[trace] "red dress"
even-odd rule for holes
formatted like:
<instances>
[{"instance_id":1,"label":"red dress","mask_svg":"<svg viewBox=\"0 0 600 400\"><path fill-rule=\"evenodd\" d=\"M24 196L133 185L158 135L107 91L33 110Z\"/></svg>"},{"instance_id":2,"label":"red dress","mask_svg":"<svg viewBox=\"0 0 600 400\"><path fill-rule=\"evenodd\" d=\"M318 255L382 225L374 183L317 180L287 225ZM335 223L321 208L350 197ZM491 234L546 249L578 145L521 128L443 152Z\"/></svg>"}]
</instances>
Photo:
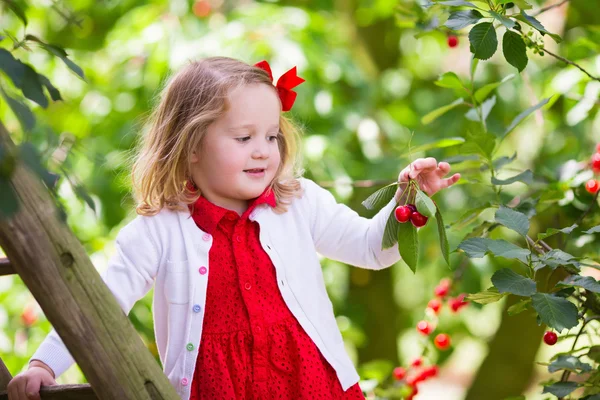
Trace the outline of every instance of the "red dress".
<instances>
[{"instance_id":1,"label":"red dress","mask_svg":"<svg viewBox=\"0 0 600 400\"><path fill-rule=\"evenodd\" d=\"M213 244L209 253L210 270L201 342L192 383L190 400L204 400L231 399L235 400L302 399L365 399L357 383L344 392L334 370L329 364L286 306L276 283L275 271L270 259L259 243L259 224L249 220L248 216L255 207L265 203L272 207L276 204L273 192L266 192L253 201L241 217L237 213L217 206L202 197L191 207L193 219L200 228L213 236Z\"/></svg>"}]
</instances>

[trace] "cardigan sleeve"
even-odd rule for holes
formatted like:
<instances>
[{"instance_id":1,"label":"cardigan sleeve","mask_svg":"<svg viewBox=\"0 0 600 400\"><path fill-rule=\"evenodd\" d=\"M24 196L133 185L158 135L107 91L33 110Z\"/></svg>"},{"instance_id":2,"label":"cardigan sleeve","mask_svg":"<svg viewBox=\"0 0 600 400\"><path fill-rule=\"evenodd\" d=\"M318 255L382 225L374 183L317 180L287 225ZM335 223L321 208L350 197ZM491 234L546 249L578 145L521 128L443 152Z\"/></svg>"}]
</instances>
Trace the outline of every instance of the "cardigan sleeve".
<instances>
[{"instance_id":1,"label":"cardigan sleeve","mask_svg":"<svg viewBox=\"0 0 600 400\"><path fill-rule=\"evenodd\" d=\"M381 269L386 268L400 260L397 244L390 248L383 250L381 245L387 219L397 203L393 199L386 205L371 219L362 217L356 212L345 205L337 202L332 194L309 179L302 179L309 210L308 210L310 227L313 239L317 252L326 257L352 265L372 269Z\"/></svg>"},{"instance_id":2,"label":"cardigan sleeve","mask_svg":"<svg viewBox=\"0 0 600 400\"><path fill-rule=\"evenodd\" d=\"M116 240L116 252L110 259L106 270L100 275L115 297L123 311L128 314L135 302L144 296L151 288L158 270L160 259L159 254L160 250L152 239L148 225L147 217L138 216L118 233ZM54 371L56 379L73 364L74 360L56 331L53 328L35 352L29 361L40 360L49 366Z\"/></svg>"}]
</instances>

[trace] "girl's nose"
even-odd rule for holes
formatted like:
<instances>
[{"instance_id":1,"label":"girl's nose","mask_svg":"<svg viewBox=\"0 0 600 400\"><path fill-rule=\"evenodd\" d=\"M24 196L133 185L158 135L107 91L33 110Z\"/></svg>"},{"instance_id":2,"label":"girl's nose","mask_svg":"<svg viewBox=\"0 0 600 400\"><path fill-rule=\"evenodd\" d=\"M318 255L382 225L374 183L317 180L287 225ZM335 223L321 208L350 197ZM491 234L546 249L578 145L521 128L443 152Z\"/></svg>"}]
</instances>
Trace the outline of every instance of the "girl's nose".
<instances>
[{"instance_id":1,"label":"girl's nose","mask_svg":"<svg viewBox=\"0 0 600 400\"><path fill-rule=\"evenodd\" d=\"M269 150L268 143L262 143L262 142L257 144L253 151L252 156L254 158L267 158L269 155Z\"/></svg>"}]
</instances>

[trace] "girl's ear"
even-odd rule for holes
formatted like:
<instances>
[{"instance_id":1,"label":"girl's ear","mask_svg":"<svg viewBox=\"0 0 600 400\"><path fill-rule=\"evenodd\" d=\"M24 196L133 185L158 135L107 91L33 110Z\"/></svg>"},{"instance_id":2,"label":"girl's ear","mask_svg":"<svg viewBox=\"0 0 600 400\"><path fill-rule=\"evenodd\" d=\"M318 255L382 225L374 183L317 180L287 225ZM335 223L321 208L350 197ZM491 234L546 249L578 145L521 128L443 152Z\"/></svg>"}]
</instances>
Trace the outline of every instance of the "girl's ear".
<instances>
[{"instance_id":1,"label":"girl's ear","mask_svg":"<svg viewBox=\"0 0 600 400\"><path fill-rule=\"evenodd\" d=\"M191 163L195 163L199 162L199 151L197 150L193 150L190 157L190 161Z\"/></svg>"}]
</instances>

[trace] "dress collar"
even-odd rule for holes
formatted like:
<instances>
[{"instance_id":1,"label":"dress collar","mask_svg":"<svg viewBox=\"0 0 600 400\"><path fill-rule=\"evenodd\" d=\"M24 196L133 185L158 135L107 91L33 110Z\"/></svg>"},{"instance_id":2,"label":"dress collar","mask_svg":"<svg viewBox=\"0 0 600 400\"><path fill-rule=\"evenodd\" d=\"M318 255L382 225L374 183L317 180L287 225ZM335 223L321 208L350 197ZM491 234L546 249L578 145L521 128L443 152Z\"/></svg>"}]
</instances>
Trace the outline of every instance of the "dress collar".
<instances>
[{"instance_id":1,"label":"dress collar","mask_svg":"<svg viewBox=\"0 0 600 400\"><path fill-rule=\"evenodd\" d=\"M241 217L234 211L215 205L201 195L195 203L188 205L193 219L200 228L207 233L212 234L223 217L233 221L239 218L247 218L250 213L258 206L262 204L266 204L272 207L276 207L276 198L272 189L269 186L261 195L254 199L250 200L247 210L243 213Z\"/></svg>"}]
</instances>

